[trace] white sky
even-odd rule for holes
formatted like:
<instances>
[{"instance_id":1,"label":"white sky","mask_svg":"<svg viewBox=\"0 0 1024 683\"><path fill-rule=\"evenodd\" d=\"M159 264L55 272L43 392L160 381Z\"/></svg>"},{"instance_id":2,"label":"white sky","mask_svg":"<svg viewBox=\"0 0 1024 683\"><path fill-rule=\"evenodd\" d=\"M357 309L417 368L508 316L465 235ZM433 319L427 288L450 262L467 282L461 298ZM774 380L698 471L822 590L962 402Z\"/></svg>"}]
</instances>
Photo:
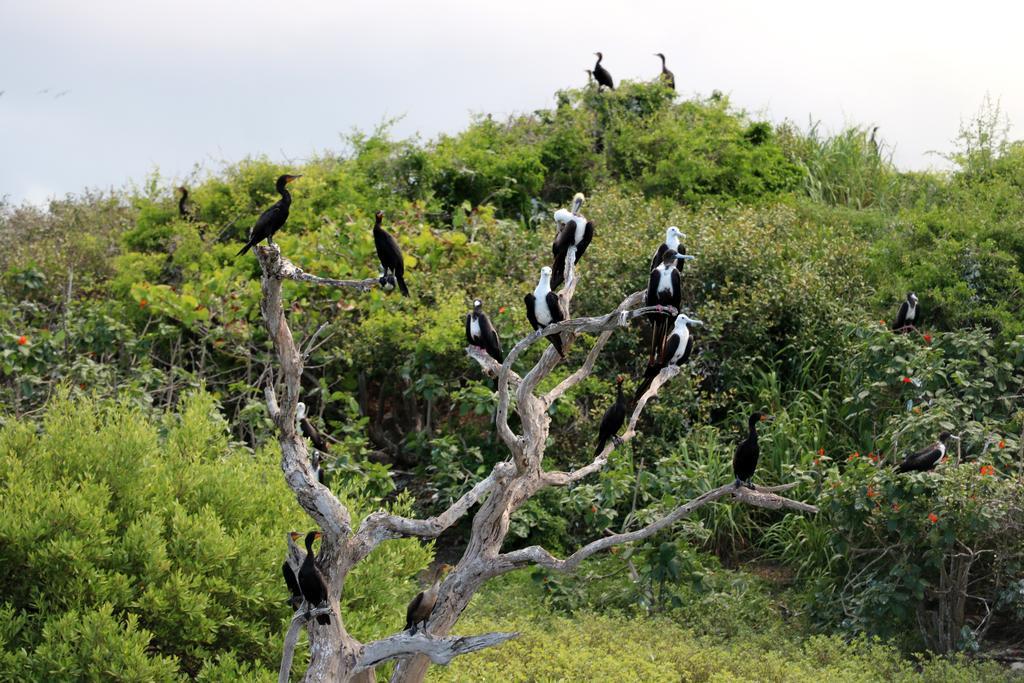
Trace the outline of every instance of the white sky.
<instances>
[{"instance_id":1,"label":"white sky","mask_svg":"<svg viewBox=\"0 0 1024 683\"><path fill-rule=\"evenodd\" d=\"M652 52L665 51L682 93L725 91L736 105L778 121L789 118L804 126L812 115L833 131L847 123L875 123L903 169L941 165L929 150L948 151L961 119L973 116L987 92L999 100L1011 121L1024 121L1020 37L1024 6L991 0L962 3L895 0L848 3L799 1L607 2L575 0L415 0L277 0L173 0L0 0L0 189L10 200L41 202L48 196L141 181L154 167L170 178L185 176L197 164L209 170L256 153L297 161L340 144L339 133L371 128L386 117L404 116L395 133L432 135L465 127L470 111L503 115L552 105L555 89L584 83L597 49L615 78L654 78L660 66Z\"/></svg>"}]
</instances>

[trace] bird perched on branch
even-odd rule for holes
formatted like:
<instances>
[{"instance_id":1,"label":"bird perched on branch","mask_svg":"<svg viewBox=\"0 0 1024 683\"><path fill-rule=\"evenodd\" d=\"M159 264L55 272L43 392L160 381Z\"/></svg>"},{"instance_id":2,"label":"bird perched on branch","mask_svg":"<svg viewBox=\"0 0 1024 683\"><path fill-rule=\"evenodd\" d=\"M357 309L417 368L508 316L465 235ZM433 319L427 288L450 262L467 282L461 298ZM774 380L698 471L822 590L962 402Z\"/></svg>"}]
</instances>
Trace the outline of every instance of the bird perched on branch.
<instances>
[{"instance_id":1,"label":"bird perched on branch","mask_svg":"<svg viewBox=\"0 0 1024 683\"><path fill-rule=\"evenodd\" d=\"M566 319L559 296L551 288L550 284L552 269L546 266L541 269L539 281L533 293L527 294L524 299L528 319L535 331ZM546 336L560 356L564 356L560 333Z\"/></svg>"},{"instance_id":2,"label":"bird perched on branch","mask_svg":"<svg viewBox=\"0 0 1024 683\"><path fill-rule=\"evenodd\" d=\"M733 469L736 487L744 485L753 490L754 486L750 481L756 469L760 454L757 430L757 425L762 422L767 422L773 419L769 415L759 412L753 412L748 419L748 435L737 447L733 460Z\"/></svg>"},{"instance_id":3,"label":"bird perched on branch","mask_svg":"<svg viewBox=\"0 0 1024 683\"><path fill-rule=\"evenodd\" d=\"M278 177L275 185L277 192L281 195L281 199L261 214L252 228L248 242L235 256L241 256L265 238L269 245L273 244L273 236L287 221L292 198L286 186L302 176L285 174Z\"/></svg>"},{"instance_id":4,"label":"bird perched on branch","mask_svg":"<svg viewBox=\"0 0 1024 683\"><path fill-rule=\"evenodd\" d=\"M383 272L381 280L383 287L386 279L393 276L403 296L409 297L409 291L404 280L404 259L400 248L395 238L382 228L383 212L378 210L375 215L375 224L373 228L373 233L376 250Z\"/></svg>"},{"instance_id":5,"label":"bird perched on branch","mask_svg":"<svg viewBox=\"0 0 1024 683\"><path fill-rule=\"evenodd\" d=\"M655 56L660 58L662 63L662 67L660 75L660 80L666 85L673 90L675 90L675 82L674 75L666 66L666 60L664 54L660 53L655 53Z\"/></svg>"},{"instance_id":6,"label":"bird perched on branch","mask_svg":"<svg viewBox=\"0 0 1024 683\"><path fill-rule=\"evenodd\" d=\"M408 605L407 612L405 630L410 630L415 634L420 624L426 629L426 624L430 617L437 600L440 585L444 578L453 567L447 564L441 564L434 572L434 578L430 586L424 591L419 592Z\"/></svg>"},{"instance_id":7,"label":"bird perched on branch","mask_svg":"<svg viewBox=\"0 0 1024 683\"><path fill-rule=\"evenodd\" d=\"M282 570L285 581L290 593L288 603L294 610L298 609L301 605L303 598L300 586L296 575L286 557L282 565ZM297 556L298 550L294 542L302 535L298 532L293 531L288 534L287 542L289 547L289 555L293 549Z\"/></svg>"},{"instance_id":8,"label":"bird perched on branch","mask_svg":"<svg viewBox=\"0 0 1024 683\"><path fill-rule=\"evenodd\" d=\"M638 401L650 386L654 379L664 368L671 366L680 366L686 364L690 358L693 346L693 339L690 333L689 325L703 325L702 321L690 318L681 312L675 319L673 331L667 338L660 355L653 363L649 363L642 379L634 395L634 402Z\"/></svg>"},{"instance_id":9,"label":"bird perched on branch","mask_svg":"<svg viewBox=\"0 0 1024 683\"><path fill-rule=\"evenodd\" d=\"M947 443L950 439L959 440L948 431L944 431L939 434L937 441L918 451L906 455L902 463L896 465L897 472L902 473L915 471L920 472L932 470L946 453L947 449Z\"/></svg>"},{"instance_id":10,"label":"bird perched on branch","mask_svg":"<svg viewBox=\"0 0 1024 683\"><path fill-rule=\"evenodd\" d=\"M609 439L613 439L616 444L620 443L617 433L624 423L627 409L627 403L623 393L622 385L625 379L625 375L619 375L616 380L617 399L606 411L600 423L597 443L594 453L595 457L600 454Z\"/></svg>"},{"instance_id":11,"label":"bird perched on branch","mask_svg":"<svg viewBox=\"0 0 1024 683\"><path fill-rule=\"evenodd\" d=\"M306 556L298 572L298 581L302 596L311 608L319 607L328 600L328 593L325 579L316 564L314 552L312 547L315 540L321 538L321 531L310 531L305 537ZM323 625L330 624L330 614L321 614L316 617L317 623Z\"/></svg>"},{"instance_id":12,"label":"bird perched on branch","mask_svg":"<svg viewBox=\"0 0 1024 683\"><path fill-rule=\"evenodd\" d=\"M650 270L657 268L663 261L664 252L669 249L673 250L680 255L679 261L695 260L694 256L687 254L686 246L682 244L682 240L686 238L685 234L681 232L679 228L675 226L671 226L666 229L666 235L665 240L658 248L652 257Z\"/></svg>"},{"instance_id":13,"label":"bird perched on branch","mask_svg":"<svg viewBox=\"0 0 1024 683\"><path fill-rule=\"evenodd\" d=\"M647 292L645 296L645 305L651 307L673 307L678 313L681 303L681 283L680 274L676 266L680 256L672 249L667 249L662 254L662 260L660 265L650 272ZM667 314L657 312L649 314L653 320L652 327L652 345L649 362L656 362L661 356L668 331L668 319Z\"/></svg>"},{"instance_id":14,"label":"bird perched on branch","mask_svg":"<svg viewBox=\"0 0 1024 683\"><path fill-rule=\"evenodd\" d=\"M551 286L556 289L564 282L565 264L568 251L571 246L576 246L574 264L578 263L586 251L594 236L594 225L579 213L585 199L583 193L575 193L570 210L563 209L555 210L554 217L557 227L556 237L552 245L553 260Z\"/></svg>"},{"instance_id":15,"label":"bird perched on branch","mask_svg":"<svg viewBox=\"0 0 1024 683\"><path fill-rule=\"evenodd\" d=\"M187 205L187 203L189 192L187 188L183 186L177 188L181 195L178 202L178 208L179 218L192 223L195 219L193 212Z\"/></svg>"},{"instance_id":16,"label":"bird perched on branch","mask_svg":"<svg viewBox=\"0 0 1024 683\"><path fill-rule=\"evenodd\" d=\"M614 85L613 80L609 72L602 65L603 54L600 52L593 53L597 56L597 61L593 70L593 75L598 84L599 91L601 86L606 87L610 90L614 90Z\"/></svg>"},{"instance_id":17,"label":"bird perched on branch","mask_svg":"<svg viewBox=\"0 0 1024 683\"><path fill-rule=\"evenodd\" d=\"M482 307L482 301L478 299L474 301L473 311L466 315L465 323L466 327L466 336L468 344L482 348L499 364L503 362L503 354L499 336Z\"/></svg>"},{"instance_id":18,"label":"bird perched on branch","mask_svg":"<svg viewBox=\"0 0 1024 683\"><path fill-rule=\"evenodd\" d=\"M904 333L916 328L916 324L920 322L922 316L917 295L913 292L909 292L905 300L900 307L896 319L893 324L892 329L897 332Z\"/></svg>"}]
</instances>

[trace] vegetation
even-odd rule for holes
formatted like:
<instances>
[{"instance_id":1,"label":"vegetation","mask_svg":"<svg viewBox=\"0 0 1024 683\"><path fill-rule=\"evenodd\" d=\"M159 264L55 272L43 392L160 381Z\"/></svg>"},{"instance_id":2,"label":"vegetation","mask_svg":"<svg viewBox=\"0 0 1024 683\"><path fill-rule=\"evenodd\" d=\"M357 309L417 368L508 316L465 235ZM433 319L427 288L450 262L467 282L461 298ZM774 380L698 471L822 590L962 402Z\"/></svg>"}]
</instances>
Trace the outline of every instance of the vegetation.
<instances>
[{"instance_id":1,"label":"vegetation","mask_svg":"<svg viewBox=\"0 0 1024 683\"><path fill-rule=\"evenodd\" d=\"M1024 143L1008 141L997 107L990 105L960 132L950 174L904 173L892 167L884 140L863 127L837 132L755 120L719 96L680 102L658 84L625 83L614 92L560 91L554 108L504 121L476 118L464 132L428 141L391 139L387 127L349 136L347 149L287 170L265 159L248 159L190 183L197 221L179 220L169 183L156 176L137 191L56 201L47 210L0 205L0 438L0 558L0 678L121 677L127 680L266 678L275 667L287 613L278 571L285 532L309 525L281 481L261 387L271 356L258 311L258 266L233 256L283 171L300 172L289 222L276 238L289 258L309 272L346 279L375 275L372 214L381 208L406 253L410 300L375 292L356 298L285 283L289 320L300 340L326 324L310 357L303 397L316 423L335 439L328 465L334 489L364 513L383 504L427 514L456 498L507 455L492 430L493 387L463 355L462 317L478 296L505 340L529 330L521 299L550 255L550 211L581 189L596 227L574 313L595 314L645 284L644 266L670 224L688 234L684 305L701 321L693 368L647 409L638 438L615 452L605 472L567 490L545 491L511 519L514 542L566 550L611 531L634 528L652 515L730 479L730 455L750 409L768 409L777 419L764 433L757 483L801 480L798 496L823 508L813 519L719 504L658 538L587 565L577 577L520 574L480 598L463 627L522 629L521 641L455 662L440 678L490 680L522 659L534 680L568 678L594 667L624 680L754 678L996 680L999 669L915 652L985 654L1024 626L1024 514L1018 493L1024 480L1024 314ZM384 544L346 586L346 624L358 637L394 632L430 551L407 541ZM645 357L644 336L615 335L594 374L557 405L548 453L555 467L582 462L620 371L636 375ZM888 466L942 429L962 435L961 447L933 473L896 476ZM926 319L918 334L892 335L886 322L911 288L919 294ZM782 578L768 586L753 573L767 565ZM440 541L457 547L467 529L457 526ZM628 638L656 655L614 647Z\"/></svg>"}]
</instances>

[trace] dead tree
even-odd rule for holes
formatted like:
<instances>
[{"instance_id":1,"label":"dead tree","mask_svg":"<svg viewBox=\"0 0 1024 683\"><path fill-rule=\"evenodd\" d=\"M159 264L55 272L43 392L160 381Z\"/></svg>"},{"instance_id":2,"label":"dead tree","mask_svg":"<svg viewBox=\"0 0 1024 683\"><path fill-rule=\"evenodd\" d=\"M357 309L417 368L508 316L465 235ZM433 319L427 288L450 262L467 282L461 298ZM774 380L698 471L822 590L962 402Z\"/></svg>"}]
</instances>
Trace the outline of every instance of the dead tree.
<instances>
[{"instance_id":1,"label":"dead tree","mask_svg":"<svg viewBox=\"0 0 1024 683\"><path fill-rule=\"evenodd\" d=\"M594 540L562 560L538 545L502 553L512 514L545 487L569 485L601 470L617 443L611 441L590 463L571 471L546 471L543 466L545 445L550 427L549 406L590 375L611 334L654 309L637 307L644 299L644 291L629 294L611 313L597 317L572 318L567 315L577 283L574 246L566 254L566 282L561 294L567 320L534 332L516 343L501 365L475 346L466 353L497 381L496 429L512 455L441 514L422 520L378 512L367 516L355 531L348 511L330 491L316 482L303 438L296 433L295 418L304 363L283 313L280 285L285 278L317 285L369 290L377 280L348 281L320 278L301 272L273 246L255 249L263 270L261 312L278 357L283 394L279 400L273 385L266 388L267 407L279 433L283 472L298 501L324 532L318 562L327 582L332 623L322 626L300 614L290 629L284 658L289 665L299 629L304 625L309 630L310 658L305 681L347 681L387 660L399 660L391 681L416 682L424 680L429 662L446 663L456 656L505 642L517 633L493 633L464 638L447 636L477 590L490 578L524 567L539 565L556 571L572 571L589 556L622 543L643 540L667 528L704 505L724 498L762 507L817 512L817 507L775 495L796 484L754 491L729 484L707 492L640 529ZM467 548L453 571L445 578L425 633L395 635L363 645L347 633L338 606L348 572L385 540L403 537L436 538L478 503ZM513 367L529 347L551 334L562 334L566 347L585 334L598 335L580 367L545 394L536 389L562 359L547 344L538 361L522 377ZM645 404L681 369L667 366L637 402L620 443L631 439ZM513 395L521 426L519 435L508 424ZM287 669L282 665L282 680L287 680Z\"/></svg>"}]
</instances>

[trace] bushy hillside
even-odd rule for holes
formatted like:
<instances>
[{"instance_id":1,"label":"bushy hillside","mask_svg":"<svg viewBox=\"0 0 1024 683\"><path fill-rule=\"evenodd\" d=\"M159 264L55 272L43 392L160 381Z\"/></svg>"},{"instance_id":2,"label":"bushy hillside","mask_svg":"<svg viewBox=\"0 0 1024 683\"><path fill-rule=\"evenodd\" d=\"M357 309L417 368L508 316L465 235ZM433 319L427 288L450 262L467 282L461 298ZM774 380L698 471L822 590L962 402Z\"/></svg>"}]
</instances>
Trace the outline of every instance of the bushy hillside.
<instances>
[{"instance_id":1,"label":"bushy hillside","mask_svg":"<svg viewBox=\"0 0 1024 683\"><path fill-rule=\"evenodd\" d=\"M281 172L299 172L289 224L276 237L286 255L308 272L339 278L374 277L373 213L380 208L405 251L411 296L339 294L285 282L289 319L300 340L326 324L307 365L303 397L316 423L336 439L328 467L339 490L361 493L367 510L384 501L430 512L461 494L507 454L492 432L493 383L465 358L462 316L479 297L505 340L529 331L522 300L550 259L551 211L581 190L597 234L582 263L574 315L600 314L646 283L647 265L668 224L681 227L694 260L684 268L684 308L701 321L692 369L647 409L638 439L616 452L602 476L531 500L512 520L515 541L562 549L630 525L732 478L729 459L750 410L765 409L777 418L763 436L757 483L799 480L798 498L817 501L823 512L811 519L725 505L705 507L700 518L614 559L614 585L595 593L595 570L570 579L540 576L555 612L592 614L611 607L683 622L695 595L724 593L720 569L771 560L791 583L786 609L802 613L801 632L881 635L898 649L979 650L1024 626L1024 513L1021 505L1024 362L1024 146L994 137L991 116L963 132L951 174L901 173L890 164L885 141L857 127L833 135L755 120L719 96L682 102L658 84L627 83L612 93L589 89L558 92L555 107L503 121L481 116L459 134L428 141L391 139L386 128L349 137L347 149L292 168L250 158L190 182L190 219L180 218L172 185L156 176L136 191L55 201L48 212L6 205L0 215L0 396L5 464L1 551L12 571L1 608L7 667L28 666L25 653L46 650L52 666L87 666L60 641L85 625L108 638L131 633L125 657L140 659L141 678L195 672L227 652L242 668L272 669L285 611L276 573L286 530L307 524L280 481L262 395L271 352L259 319L258 264L235 254L258 213L275 199L273 181ZM547 455L552 467L583 461L620 372L636 377L647 357L644 327L614 336L595 373L557 406ZM395 617L425 554L398 543L376 561L375 582L389 587L379 607L362 601L354 612ZM960 449L934 473L897 477L887 466L943 429L961 434ZM971 554L971 596L958 614L947 611L945 577L966 547ZM926 317L918 334L892 335L888 323L908 290L919 294ZM160 559L162 581L149 585L146 560L122 570L132 535ZM89 568L69 578L44 566L40 546ZM40 622L50 590L75 595ZM122 453L107 453L109 435L123 429ZM457 547L466 529L455 528L440 543ZM213 554L199 562L189 538Z\"/></svg>"}]
</instances>

